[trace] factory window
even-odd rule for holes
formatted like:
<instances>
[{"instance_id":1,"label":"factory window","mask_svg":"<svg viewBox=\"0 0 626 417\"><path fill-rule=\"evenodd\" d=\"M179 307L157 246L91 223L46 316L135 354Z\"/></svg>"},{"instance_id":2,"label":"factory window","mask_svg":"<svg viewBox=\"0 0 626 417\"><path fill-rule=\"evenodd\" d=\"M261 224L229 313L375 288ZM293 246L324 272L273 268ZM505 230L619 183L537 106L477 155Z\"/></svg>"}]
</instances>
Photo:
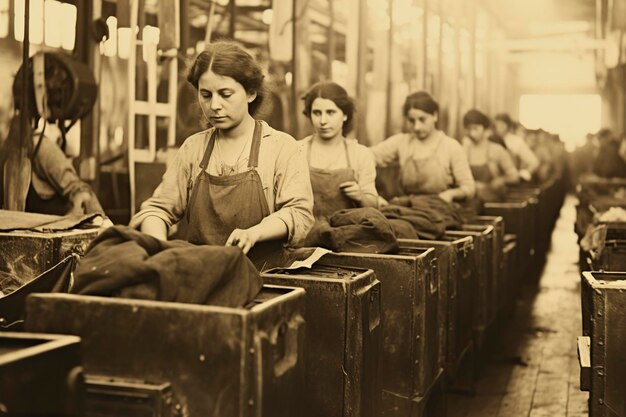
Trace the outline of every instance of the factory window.
<instances>
[{"instance_id":1,"label":"factory window","mask_svg":"<svg viewBox=\"0 0 626 417\"><path fill-rule=\"evenodd\" d=\"M29 0L29 40L31 44L37 45L44 44L49 47L66 49L71 51L75 48L77 13L77 9L75 5L54 0ZM14 38L21 43L24 39L24 20L25 4L24 0L15 0L14 7ZM0 4L0 37L3 32L5 24L8 25L8 11L4 12L4 2ZM3 17L6 13L7 18Z\"/></svg>"},{"instance_id":2,"label":"factory window","mask_svg":"<svg viewBox=\"0 0 626 417\"><path fill-rule=\"evenodd\" d=\"M560 135L568 150L572 150L578 145L583 144L587 133L597 132L601 126L601 114L602 102L600 96L591 94L585 95L574 95L564 94L562 95L521 95L520 100L520 121L527 129L543 129L552 133Z\"/></svg>"}]
</instances>

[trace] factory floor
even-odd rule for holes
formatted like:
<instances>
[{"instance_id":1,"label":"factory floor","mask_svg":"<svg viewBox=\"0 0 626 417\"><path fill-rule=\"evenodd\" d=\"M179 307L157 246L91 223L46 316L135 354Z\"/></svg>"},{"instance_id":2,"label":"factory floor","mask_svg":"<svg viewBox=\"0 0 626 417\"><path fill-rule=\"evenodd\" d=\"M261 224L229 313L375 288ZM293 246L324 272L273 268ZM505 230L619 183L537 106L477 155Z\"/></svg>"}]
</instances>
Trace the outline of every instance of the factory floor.
<instances>
[{"instance_id":1,"label":"factory floor","mask_svg":"<svg viewBox=\"0 0 626 417\"><path fill-rule=\"evenodd\" d=\"M580 282L578 264L578 248L574 228L576 199L568 196L563 207L552 236L552 244L539 285L529 285L518 300L514 315L498 329L489 350L484 356L473 394L448 394L448 417L582 417L588 415L587 393L579 390L579 365L577 356L576 337L581 335Z\"/></svg>"}]
</instances>

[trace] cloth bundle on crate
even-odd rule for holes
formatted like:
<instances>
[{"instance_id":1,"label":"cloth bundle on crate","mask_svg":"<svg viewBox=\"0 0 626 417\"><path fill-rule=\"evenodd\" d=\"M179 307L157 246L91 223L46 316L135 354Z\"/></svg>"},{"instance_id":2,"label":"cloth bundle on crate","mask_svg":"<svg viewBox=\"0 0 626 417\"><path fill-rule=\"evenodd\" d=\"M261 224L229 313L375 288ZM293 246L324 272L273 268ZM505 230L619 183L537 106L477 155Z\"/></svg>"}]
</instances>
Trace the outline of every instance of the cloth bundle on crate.
<instances>
[{"instance_id":1,"label":"cloth bundle on crate","mask_svg":"<svg viewBox=\"0 0 626 417\"><path fill-rule=\"evenodd\" d=\"M386 253L391 253L398 249L397 237L394 232L394 228L381 212L373 208L367 207L363 208L347 209L337 211L327 220L317 220L309 234L298 246L303 247L319 246L337 252Z\"/></svg>"},{"instance_id":2,"label":"cloth bundle on crate","mask_svg":"<svg viewBox=\"0 0 626 417\"><path fill-rule=\"evenodd\" d=\"M413 236L405 236L406 226L402 223L393 223L401 237L435 240L443 236L446 230L458 229L464 223L459 206L455 204L447 202L436 196L426 195L409 195L395 198L391 200L391 204L380 209L387 219L395 221L399 220L403 220L409 223L413 228L415 232Z\"/></svg>"},{"instance_id":3,"label":"cloth bundle on crate","mask_svg":"<svg viewBox=\"0 0 626 417\"><path fill-rule=\"evenodd\" d=\"M70 292L79 294L111 296L234 307L241 307L250 302L260 291L262 283L259 273L252 263L238 247L195 245L182 240L163 241L125 226L116 226L107 229L92 242L85 256L80 262L75 271L75 282Z\"/></svg>"}]
</instances>

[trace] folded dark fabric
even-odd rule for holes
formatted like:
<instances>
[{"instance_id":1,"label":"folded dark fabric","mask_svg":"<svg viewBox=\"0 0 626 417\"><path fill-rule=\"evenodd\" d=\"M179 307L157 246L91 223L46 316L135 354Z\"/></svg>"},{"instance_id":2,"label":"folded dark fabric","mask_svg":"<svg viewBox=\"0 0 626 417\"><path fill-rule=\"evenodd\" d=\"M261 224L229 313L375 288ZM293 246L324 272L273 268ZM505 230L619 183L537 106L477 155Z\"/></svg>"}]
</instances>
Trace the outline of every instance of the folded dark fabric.
<instances>
[{"instance_id":1,"label":"folded dark fabric","mask_svg":"<svg viewBox=\"0 0 626 417\"><path fill-rule=\"evenodd\" d=\"M450 230L458 229L464 222L462 215L462 209L460 205L456 203L449 203L434 195L409 195L394 198L389 202L393 205L408 207L421 210L436 223L441 219L444 223L445 229Z\"/></svg>"},{"instance_id":2,"label":"folded dark fabric","mask_svg":"<svg viewBox=\"0 0 626 417\"><path fill-rule=\"evenodd\" d=\"M118 296L132 298L235 307L243 306L252 300L260 291L262 283L259 273L249 259L236 247L194 245L185 241L162 241L125 226L114 226L106 230L93 241L75 271L75 281L71 291L78 294L91 295Z\"/></svg>"},{"instance_id":3,"label":"folded dark fabric","mask_svg":"<svg viewBox=\"0 0 626 417\"><path fill-rule=\"evenodd\" d=\"M388 218L389 223L391 224L395 234L398 239L419 239L419 236L415 229L410 222L400 219L392 219Z\"/></svg>"},{"instance_id":4,"label":"folded dark fabric","mask_svg":"<svg viewBox=\"0 0 626 417\"><path fill-rule=\"evenodd\" d=\"M379 210L372 208L355 208L336 211L328 220L317 220L307 237L299 246L317 246L329 249L336 252L385 253L397 252L398 246L393 227Z\"/></svg>"},{"instance_id":5,"label":"folded dark fabric","mask_svg":"<svg viewBox=\"0 0 626 417\"><path fill-rule=\"evenodd\" d=\"M435 240L443 236L446 229L446 223L444 217L439 213L430 209L405 207L393 205L389 205L381 208L381 211L387 219L394 220L402 220L408 222L413 228L416 235L422 239Z\"/></svg>"}]
</instances>

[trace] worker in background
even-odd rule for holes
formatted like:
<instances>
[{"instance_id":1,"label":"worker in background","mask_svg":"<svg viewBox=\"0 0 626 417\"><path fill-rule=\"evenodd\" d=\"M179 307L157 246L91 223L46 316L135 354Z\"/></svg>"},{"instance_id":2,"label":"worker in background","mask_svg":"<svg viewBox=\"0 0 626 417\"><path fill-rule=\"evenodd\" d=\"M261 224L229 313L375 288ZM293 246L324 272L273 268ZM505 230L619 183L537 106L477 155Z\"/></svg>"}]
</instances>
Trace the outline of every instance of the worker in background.
<instances>
[{"instance_id":1,"label":"worker in background","mask_svg":"<svg viewBox=\"0 0 626 417\"><path fill-rule=\"evenodd\" d=\"M212 127L187 138L176 154L153 195L141 205L141 210L131 220L131 226L162 240L166 240L169 228L184 216L189 222L187 240L195 244L238 246L246 253L255 261L281 247L284 242L292 243L305 237L313 223L313 198L306 158L301 146L288 134L275 130L265 123L254 119L265 97L262 68L238 43L221 41L210 45L196 57L187 78L197 91L201 112Z\"/></svg>"},{"instance_id":2,"label":"worker in background","mask_svg":"<svg viewBox=\"0 0 626 417\"><path fill-rule=\"evenodd\" d=\"M502 113L495 116L494 121L495 133L501 137L507 149L513 158L515 165L519 172L520 178L525 181L530 181L533 175L537 170L539 166L539 161L522 137L514 134L515 125L509 114Z\"/></svg>"},{"instance_id":3,"label":"worker in background","mask_svg":"<svg viewBox=\"0 0 626 417\"><path fill-rule=\"evenodd\" d=\"M596 136L598 140L599 146L598 154L593 163L593 173L598 176L605 178L626 177L626 162L620 155L620 150L621 140L609 129L600 129Z\"/></svg>"},{"instance_id":4,"label":"worker in background","mask_svg":"<svg viewBox=\"0 0 626 417\"><path fill-rule=\"evenodd\" d=\"M552 141L551 135L542 129L537 130L528 130L526 137L526 142L537 158L539 162L539 166L535 173L535 176L541 183L547 180L556 173L556 166L555 156L552 151L550 142Z\"/></svg>"},{"instance_id":5,"label":"worker in background","mask_svg":"<svg viewBox=\"0 0 626 417\"><path fill-rule=\"evenodd\" d=\"M369 148L358 143L357 139L345 138L353 127L354 104L344 88L333 82L320 82L311 87L304 97L304 115L308 117L316 133L303 139L301 143L307 156L314 198L314 213L316 218L330 216L337 210L358 207L378 207L378 195L375 184L376 168L374 157Z\"/></svg>"},{"instance_id":6,"label":"worker in background","mask_svg":"<svg viewBox=\"0 0 626 417\"><path fill-rule=\"evenodd\" d=\"M504 147L489 140L491 134L491 122L485 114L473 108L463 116L463 125L467 133L466 137L461 141L467 155L472 174L476 183L477 195L484 201L495 201L502 200L506 191L506 186L518 183L519 179L518 172L511 157Z\"/></svg>"},{"instance_id":7,"label":"worker in background","mask_svg":"<svg viewBox=\"0 0 626 417\"><path fill-rule=\"evenodd\" d=\"M33 140L32 151L29 157L31 161L30 184L26 196L25 211L29 212L56 215L79 215L94 213L100 213L104 215L104 211L94 192L88 184L81 180L70 159L61 148L59 130L55 125L44 122L40 119L40 130L33 131L29 126L28 134ZM19 113L16 112L11 122L7 139L3 141L0 151L0 202L4 202L4 188L5 180L11 181L4 178L4 168L8 153L16 151L11 145L17 143L20 134L19 121ZM21 81L21 77L16 77L13 86L13 92L16 108L20 109L18 85ZM33 120L36 113L33 103L32 109L27 109L33 116L28 119ZM105 219L105 226L111 226L110 220Z\"/></svg>"},{"instance_id":8,"label":"worker in background","mask_svg":"<svg viewBox=\"0 0 626 417\"><path fill-rule=\"evenodd\" d=\"M400 166L401 185L405 194L434 194L448 202L470 199L475 195L475 184L465 152L457 140L453 139L437 128L439 105L427 92L420 91L407 96L403 108L403 114L410 129L408 133L397 134L372 147L377 166L384 167L397 161Z\"/></svg>"},{"instance_id":9,"label":"worker in background","mask_svg":"<svg viewBox=\"0 0 626 417\"><path fill-rule=\"evenodd\" d=\"M577 148L570 156L570 163L572 180L573 184L577 184L582 177L592 174L593 170L593 165L599 151L599 144L594 134L588 133L585 139L585 143Z\"/></svg>"}]
</instances>

